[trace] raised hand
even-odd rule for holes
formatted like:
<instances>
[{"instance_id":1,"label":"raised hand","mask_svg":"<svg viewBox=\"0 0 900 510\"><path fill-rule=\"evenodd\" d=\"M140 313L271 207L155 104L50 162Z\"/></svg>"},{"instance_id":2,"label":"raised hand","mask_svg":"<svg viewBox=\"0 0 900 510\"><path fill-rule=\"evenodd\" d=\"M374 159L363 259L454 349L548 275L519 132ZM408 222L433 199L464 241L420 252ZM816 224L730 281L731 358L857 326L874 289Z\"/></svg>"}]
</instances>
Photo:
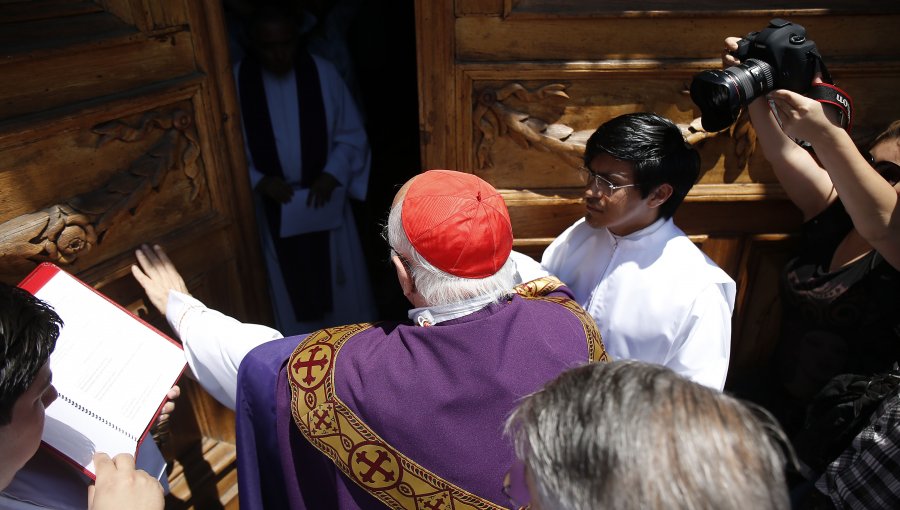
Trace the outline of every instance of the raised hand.
<instances>
[{"instance_id":1,"label":"raised hand","mask_svg":"<svg viewBox=\"0 0 900 510\"><path fill-rule=\"evenodd\" d=\"M772 102L773 107L785 133L791 137L804 140L814 145L819 138L826 131L837 127L829 119L821 103L791 91L782 89L771 92L768 96Z\"/></svg>"},{"instance_id":2,"label":"raised hand","mask_svg":"<svg viewBox=\"0 0 900 510\"><path fill-rule=\"evenodd\" d=\"M149 246L143 245L135 254L139 265L131 265L132 274L145 291L152 304L165 316L169 290L175 290L185 294L189 294L183 279L163 249L155 244L152 250Z\"/></svg>"}]
</instances>

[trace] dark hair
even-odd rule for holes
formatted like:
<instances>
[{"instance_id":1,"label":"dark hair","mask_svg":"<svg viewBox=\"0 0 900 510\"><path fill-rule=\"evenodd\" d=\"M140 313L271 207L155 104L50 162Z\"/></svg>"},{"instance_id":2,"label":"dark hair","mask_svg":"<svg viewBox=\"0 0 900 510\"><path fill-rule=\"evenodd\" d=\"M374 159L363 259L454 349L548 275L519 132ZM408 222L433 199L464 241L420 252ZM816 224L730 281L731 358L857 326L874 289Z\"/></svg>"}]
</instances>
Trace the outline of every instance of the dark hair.
<instances>
[{"instance_id":1,"label":"dark hair","mask_svg":"<svg viewBox=\"0 0 900 510\"><path fill-rule=\"evenodd\" d=\"M514 436L517 456L523 461L531 476L540 507L560 510L700 508L735 510L744 508L789 509L785 472L785 436L771 415L756 407L682 377L666 367L634 361L591 364L566 371L540 391L524 399L507 422L507 432Z\"/></svg>"},{"instance_id":2,"label":"dark hair","mask_svg":"<svg viewBox=\"0 0 900 510\"><path fill-rule=\"evenodd\" d=\"M616 117L604 123L593 133L587 142L584 155L584 163L588 167L595 157L604 153L615 158L633 163L635 180L642 197L646 197L658 186L668 182L673 188L673 195L660 206L660 217L671 218L699 176L700 160L698 152L686 142L680 130L672 121L653 113L632 113Z\"/></svg>"},{"instance_id":3,"label":"dark hair","mask_svg":"<svg viewBox=\"0 0 900 510\"><path fill-rule=\"evenodd\" d=\"M293 28L299 37L299 30L297 29L298 17L295 9L290 3L282 1L270 1L257 6L247 21L247 32L252 42L256 41L260 27L267 23L284 23Z\"/></svg>"},{"instance_id":4,"label":"dark hair","mask_svg":"<svg viewBox=\"0 0 900 510\"><path fill-rule=\"evenodd\" d=\"M51 307L26 291L0 282L0 350L2 357L0 364L0 426L9 424L12 418L12 411L14 404L29 387L54 348L62 325L62 320Z\"/></svg>"}]
</instances>

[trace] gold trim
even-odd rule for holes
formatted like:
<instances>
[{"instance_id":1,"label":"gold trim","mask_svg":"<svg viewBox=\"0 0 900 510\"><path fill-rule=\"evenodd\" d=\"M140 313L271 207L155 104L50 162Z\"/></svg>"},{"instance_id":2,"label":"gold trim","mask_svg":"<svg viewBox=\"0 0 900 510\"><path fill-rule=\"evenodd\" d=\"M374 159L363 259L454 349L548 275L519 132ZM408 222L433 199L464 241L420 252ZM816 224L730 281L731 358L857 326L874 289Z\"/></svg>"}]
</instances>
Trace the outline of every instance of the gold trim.
<instances>
[{"instance_id":1,"label":"gold trim","mask_svg":"<svg viewBox=\"0 0 900 510\"><path fill-rule=\"evenodd\" d=\"M609 362L610 360L602 340L602 336L594 320L579 304L568 298L548 295L564 285L556 276L548 276L517 285L514 290L525 299L539 299L554 302L566 308L574 314L582 324L588 344L589 358L591 362Z\"/></svg>"},{"instance_id":2,"label":"gold trim","mask_svg":"<svg viewBox=\"0 0 900 510\"><path fill-rule=\"evenodd\" d=\"M347 477L393 510L501 510L505 508L478 496L439 477L392 447L355 415L336 395L334 379L335 360L343 345L354 336L372 327L371 322L323 329L313 333L297 346L288 361L288 378L292 395L291 411L294 422L305 438L332 461ZM515 291L525 299L540 299L560 304L574 313L585 327L590 361L607 360L599 332L591 318L573 301L565 297L545 296L563 284L554 278L545 278L517 287Z\"/></svg>"}]
</instances>

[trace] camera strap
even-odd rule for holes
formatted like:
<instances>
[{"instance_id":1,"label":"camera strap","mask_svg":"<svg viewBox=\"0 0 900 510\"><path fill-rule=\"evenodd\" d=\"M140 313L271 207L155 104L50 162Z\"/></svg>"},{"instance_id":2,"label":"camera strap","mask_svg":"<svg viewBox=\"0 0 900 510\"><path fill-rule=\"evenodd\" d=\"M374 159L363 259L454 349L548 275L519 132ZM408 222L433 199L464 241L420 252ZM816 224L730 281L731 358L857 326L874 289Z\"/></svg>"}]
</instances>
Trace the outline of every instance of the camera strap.
<instances>
[{"instance_id":1,"label":"camera strap","mask_svg":"<svg viewBox=\"0 0 900 510\"><path fill-rule=\"evenodd\" d=\"M805 96L838 110L840 126L845 130L850 131L852 124L853 110L851 97L844 91L835 85L827 83L815 83L811 87Z\"/></svg>"},{"instance_id":2,"label":"camera strap","mask_svg":"<svg viewBox=\"0 0 900 510\"><path fill-rule=\"evenodd\" d=\"M824 60L818 52L814 50L809 53L816 61L818 70L820 71L824 83L816 83L812 85L806 96L819 102L837 109L840 125L845 130L850 131L853 116L852 99L846 92L833 84L833 80L825 64Z\"/></svg>"}]
</instances>

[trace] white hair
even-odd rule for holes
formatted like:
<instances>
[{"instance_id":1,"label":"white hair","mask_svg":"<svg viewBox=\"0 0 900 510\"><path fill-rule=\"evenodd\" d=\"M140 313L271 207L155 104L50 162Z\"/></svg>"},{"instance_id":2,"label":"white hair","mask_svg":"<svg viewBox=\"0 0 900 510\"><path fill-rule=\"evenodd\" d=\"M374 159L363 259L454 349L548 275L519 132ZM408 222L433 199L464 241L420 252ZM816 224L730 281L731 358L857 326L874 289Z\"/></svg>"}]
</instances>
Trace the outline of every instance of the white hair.
<instances>
[{"instance_id":1,"label":"white hair","mask_svg":"<svg viewBox=\"0 0 900 510\"><path fill-rule=\"evenodd\" d=\"M410 242L403 228L401 215L403 200L391 207L385 235L392 249L407 261L412 280L418 292L429 306L436 306L460 302L475 297L492 295L497 301L510 293L517 282L515 263L510 257L495 274L485 278L464 278L452 275L437 268L420 255Z\"/></svg>"}]
</instances>

